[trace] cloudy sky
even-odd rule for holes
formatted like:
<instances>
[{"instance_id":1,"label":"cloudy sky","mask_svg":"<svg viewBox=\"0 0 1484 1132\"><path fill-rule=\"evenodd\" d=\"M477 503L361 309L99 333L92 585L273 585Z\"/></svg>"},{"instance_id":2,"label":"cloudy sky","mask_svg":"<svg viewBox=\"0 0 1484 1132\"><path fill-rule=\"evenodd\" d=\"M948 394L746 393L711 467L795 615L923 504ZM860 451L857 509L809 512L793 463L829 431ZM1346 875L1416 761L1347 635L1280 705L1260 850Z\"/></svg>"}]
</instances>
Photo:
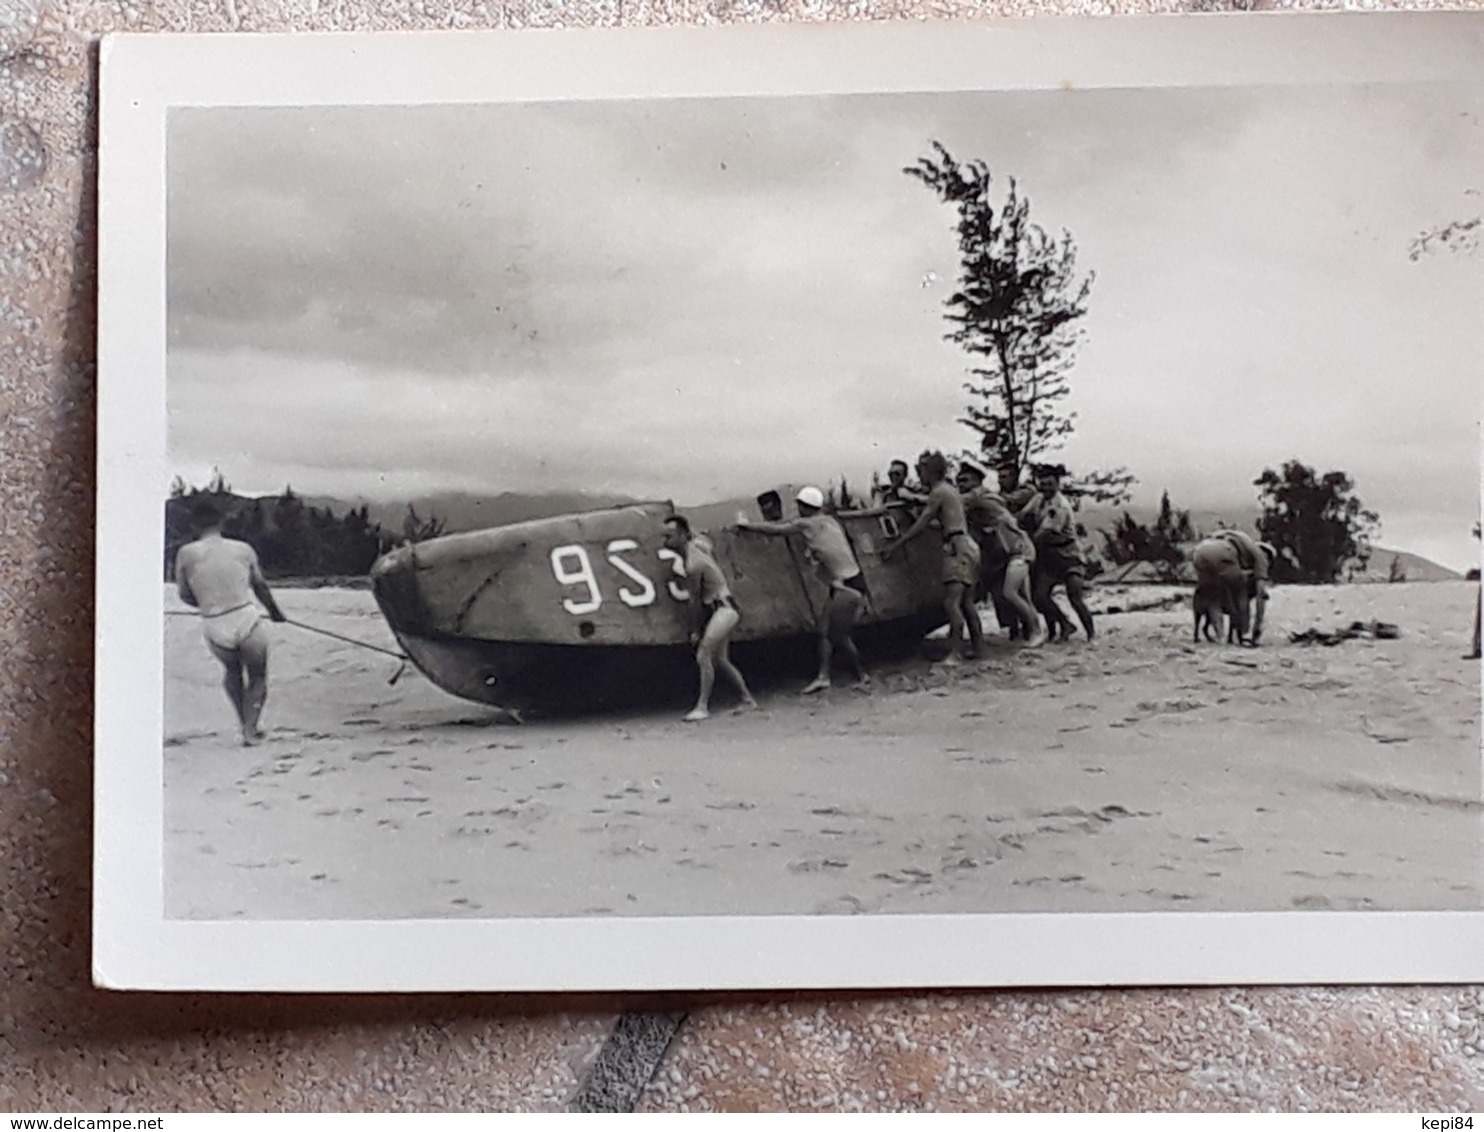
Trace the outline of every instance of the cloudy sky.
<instances>
[{"instance_id":1,"label":"cloudy sky","mask_svg":"<svg viewBox=\"0 0 1484 1132\"><path fill-rule=\"evenodd\" d=\"M1360 496L1383 516L1383 541L1463 567L1475 556L1484 263L1477 252L1408 256L1415 235L1484 210L1482 107L1455 87L1383 86L983 93L466 106L175 111L168 138L170 471L198 483L219 465L237 490L396 498L436 491L598 490L696 503L787 482L854 477L929 445L956 452L973 438L958 424L966 358L942 338L958 258L951 211L901 171L937 141L1020 181L1042 226L1070 230L1096 280L1070 399L1080 423L1062 458L1076 469L1128 464L1146 502L1168 487L1177 505L1219 509L1252 503L1256 474L1289 458L1352 473Z\"/></svg>"}]
</instances>

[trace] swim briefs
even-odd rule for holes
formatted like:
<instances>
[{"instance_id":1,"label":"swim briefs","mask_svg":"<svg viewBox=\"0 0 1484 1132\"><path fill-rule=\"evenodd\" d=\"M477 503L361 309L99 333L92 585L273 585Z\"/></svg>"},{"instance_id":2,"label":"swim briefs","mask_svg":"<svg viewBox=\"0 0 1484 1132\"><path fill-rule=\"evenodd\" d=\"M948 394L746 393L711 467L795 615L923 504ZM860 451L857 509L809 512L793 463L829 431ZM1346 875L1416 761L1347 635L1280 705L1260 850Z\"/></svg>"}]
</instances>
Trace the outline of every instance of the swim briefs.
<instances>
[{"instance_id":1,"label":"swim briefs","mask_svg":"<svg viewBox=\"0 0 1484 1132\"><path fill-rule=\"evenodd\" d=\"M237 651L256 629L261 618L255 604L246 604L214 615L202 615L203 630L207 641L219 649L230 652Z\"/></svg>"}]
</instances>

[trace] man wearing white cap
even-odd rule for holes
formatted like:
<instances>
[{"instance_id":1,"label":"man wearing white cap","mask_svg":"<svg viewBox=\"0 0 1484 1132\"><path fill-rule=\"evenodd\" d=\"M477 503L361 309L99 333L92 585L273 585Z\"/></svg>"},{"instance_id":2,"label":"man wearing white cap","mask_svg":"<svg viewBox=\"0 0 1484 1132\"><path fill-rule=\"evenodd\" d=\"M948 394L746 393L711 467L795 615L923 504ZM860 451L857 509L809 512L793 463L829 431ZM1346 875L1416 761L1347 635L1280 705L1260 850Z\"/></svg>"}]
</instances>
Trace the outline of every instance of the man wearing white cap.
<instances>
[{"instance_id":1,"label":"man wearing white cap","mask_svg":"<svg viewBox=\"0 0 1484 1132\"><path fill-rule=\"evenodd\" d=\"M769 535L801 535L829 588L828 600L817 622L819 658L819 670L815 679L801 691L805 694L819 693L831 687L831 668L834 650L841 651L854 669L859 687L867 687L869 682L851 633L865 606L865 585L858 562L842 526L835 517L824 512L825 496L817 486L805 486L796 495L798 518L774 522L753 522L744 518L739 520L737 527Z\"/></svg>"}]
</instances>

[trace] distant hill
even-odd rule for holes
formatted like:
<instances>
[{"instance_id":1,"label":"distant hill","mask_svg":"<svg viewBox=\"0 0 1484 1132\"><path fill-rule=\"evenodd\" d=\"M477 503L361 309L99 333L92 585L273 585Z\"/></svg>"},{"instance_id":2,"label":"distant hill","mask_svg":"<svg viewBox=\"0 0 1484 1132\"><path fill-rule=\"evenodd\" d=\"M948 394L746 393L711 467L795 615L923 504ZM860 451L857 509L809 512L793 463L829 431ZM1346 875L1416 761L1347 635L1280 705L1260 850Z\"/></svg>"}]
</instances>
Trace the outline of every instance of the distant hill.
<instances>
[{"instance_id":1,"label":"distant hill","mask_svg":"<svg viewBox=\"0 0 1484 1132\"><path fill-rule=\"evenodd\" d=\"M1360 582L1386 582L1391 580L1392 561L1396 560L1400 576L1410 582L1427 582L1459 580L1465 575L1418 555L1382 547L1375 547L1365 572L1354 579Z\"/></svg>"},{"instance_id":2,"label":"distant hill","mask_svg":"<svg viewBox=\"0 0 1484 1132\"><path fill-rule=\"evenodd\" d=\"M403 501L390 502L355 498L346 499L324 496L304 496L307 505L329 508L337 514L365 505L370 519L392 534L400 534L410 501L422 521L435 517L444 522L446 534L474 530L530 520L627 504L637 501L629 497L575 493L528 494L504 493L492 496L482 496L465 493L439 493Z\"/></svg>"}]
</instances>

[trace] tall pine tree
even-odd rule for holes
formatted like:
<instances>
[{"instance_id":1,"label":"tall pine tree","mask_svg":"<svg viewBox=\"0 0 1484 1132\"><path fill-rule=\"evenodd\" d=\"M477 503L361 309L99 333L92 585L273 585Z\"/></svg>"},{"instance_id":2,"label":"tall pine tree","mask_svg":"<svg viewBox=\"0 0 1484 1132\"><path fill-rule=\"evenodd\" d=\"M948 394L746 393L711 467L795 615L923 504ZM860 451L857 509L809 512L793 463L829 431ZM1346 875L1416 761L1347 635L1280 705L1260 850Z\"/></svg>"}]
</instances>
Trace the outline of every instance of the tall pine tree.
<instances>
[{"instance_id":1,"label":"tall pine tree","mask_svg":"<svg viewBox=\"0 0 1484 1132\"><path fill-rule=\"evenodd\" d=\"M961 421L978 435L981 456L995 464L1012 463L1019 470L1059 449L1075 427L1076 414L1067 410L1068 376L1084 334L1080 322L1086 316L1094 274L1078 275L1076 242L1068 231L1055 238L1030 220L1030 202L1009 177L1003 203L996 204L992 174L982 160L959 162L941 143L933 142L934 154L903 170L956 209L961 268L955 292L944 302L952 329L946 336L973 357L972 380L964 386L971 398ZM1111 502L1126 500L1133 477L1123 469L1087 474L1072 492Z\"/></svg>"}]
</instances>

